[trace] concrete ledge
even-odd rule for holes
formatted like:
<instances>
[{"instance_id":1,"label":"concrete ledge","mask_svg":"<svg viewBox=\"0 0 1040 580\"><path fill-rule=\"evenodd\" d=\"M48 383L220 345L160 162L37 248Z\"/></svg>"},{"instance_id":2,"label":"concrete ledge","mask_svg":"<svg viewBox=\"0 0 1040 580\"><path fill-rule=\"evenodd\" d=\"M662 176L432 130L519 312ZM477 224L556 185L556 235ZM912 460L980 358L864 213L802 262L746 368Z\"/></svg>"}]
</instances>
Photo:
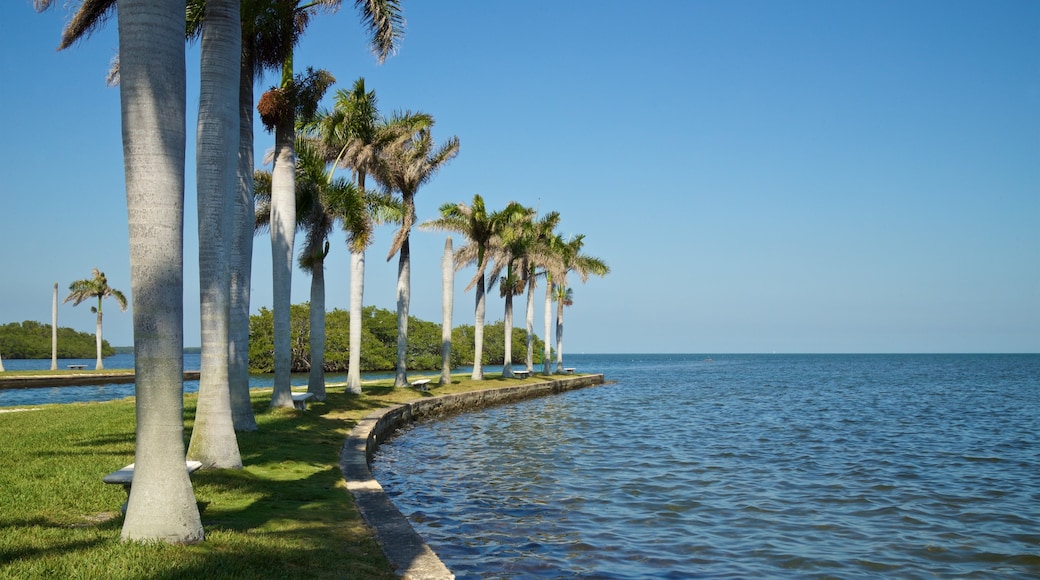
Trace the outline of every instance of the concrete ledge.
<instances>
[{"instance_id":1,"label":"concrete ledge","mask_svg":"<svg viewBox=\"0 0 1040 580\"><path fill-rule=\"evenodd\" d=\"M395 507L378 482L372 476L369 465L372 455L381 443L404 424L426 418L437 417L601 384L605 381L602 374L562 378L536 383L425 398L383 409L366 416L350 432L341 453L340 466L346 483L364 520L373 528L378 542L399 576L408 580L447 580L455 577L415 531L405 516Z\"/></svg>"}]
</instances>

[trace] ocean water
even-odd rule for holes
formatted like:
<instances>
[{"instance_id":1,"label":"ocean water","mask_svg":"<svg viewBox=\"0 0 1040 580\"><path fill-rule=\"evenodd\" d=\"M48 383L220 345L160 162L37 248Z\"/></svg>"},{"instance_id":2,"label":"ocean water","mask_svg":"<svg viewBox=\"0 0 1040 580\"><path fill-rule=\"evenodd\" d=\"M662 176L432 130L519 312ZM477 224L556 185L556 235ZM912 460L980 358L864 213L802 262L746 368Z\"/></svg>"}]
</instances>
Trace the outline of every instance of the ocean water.
<instances>
[{"instance_id":1,"label":"ocean water","mask_svg":"<svg viewBox=\"0 0 1040 580\"><path fill-rule=\"evenodd\" d=\"M1040 355L712 355L711 360L693 355L574 355L566 362L584 372L603 372L612 384L414 425L383 445L374 460L373 473L417 530L459 578L1040 578Z\"/></svg>"}]
</instances>

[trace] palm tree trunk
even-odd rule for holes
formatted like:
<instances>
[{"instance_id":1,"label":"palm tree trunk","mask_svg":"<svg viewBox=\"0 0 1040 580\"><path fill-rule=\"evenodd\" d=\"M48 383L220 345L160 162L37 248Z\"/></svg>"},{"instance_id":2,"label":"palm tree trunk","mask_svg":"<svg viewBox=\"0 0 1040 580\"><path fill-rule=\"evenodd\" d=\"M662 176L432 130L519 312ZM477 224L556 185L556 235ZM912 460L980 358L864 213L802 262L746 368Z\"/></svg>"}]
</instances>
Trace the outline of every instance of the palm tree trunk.
<instances>
[{"instance_id":1,"label":"palm tree trunk","mask_svg":"<svg viewBox=\"0 0 1040 580\"><path fill-rule=\"evenodd\" d=\"M409 238L406 232L400 248L397 290L397 317L398 327L396 373L394 387L408 386L407 374L408 320L410 297L410 257Z\"/></svg>"},{"instance_id":2,"label":"palm tree trunk","mask_svg":"<svg viewBox=\"0 0 1040 580\"><path fill-rule=\"evenodd\" d=\"M0 372L5 372L2 359L2 354L0 354Z\"/></svg>"},{"instance_id":3,"label":"palm tree trunk","mask_svg":"<svg viewBox=\"0 0 1040 580\"><path fill-rule=\"evenodd\" d=\"M451 351L453 296L454 292L454 267L452 239L449 235L446 239L442 261L442 370L440 384L444 385L451 384Z\"/></svg>"},{"instance_id":4,"label":"palm tree trunk","mask_svg":"<svg viewBox=\"0 0 1040 580\"><path fill-rule=\"evenodd\" d=\"M232 418L235 431L256 431L257 427L249 391L249 312L251 285L251 266L254 236L255 215L253 189L254 154L253 145L253 58L248 39L242 39L244 44L239 76L239 145L237 161L237 185L234 202L230 262L229 351L229 366L228 371Z\"/></svg>"},{"instance_id":5,"label":"palm tree trunk","mask_svg":"<svg viewBox=\"0 0 1040 580\"><path fill-rule=\"evenodd\" d=\"M282 121L275 129L275 155L272 173L272 193L270 227L272 247L274 338L274 386L270 407L293 407L291 396L291 331L290 327L291 279L293 265L294 237L296 224L295 207L294 129L292 121Z\"/></svg>"},{"instance_id":6,"label":"palm tree trunk","mask_svg":"<svg viewBox=\"0 0 1040 580\"><path fill-rule=\"evenodd\" d=\"M525 327L526 333L526 349L525 368L528 373L533 373L533 340L534 334L533 330L534 326L534 296L535 284L534 267L528 271L529 279L526 304L526 323Z\"/></svg>"},{"instance_id":7,"label":"palm tree trunk","mask_svg":"<svg viewBox=\"0 0 1040 580\"><path fill-rule=\"evenodd\" d=\"M310 364L308 392L313 393L315 401L324 401L326 396L324 370L325 336L325 298L324 265L323 259L316 259L311 269L310 312Z\"/></svg>"},{"instance_id":8,"label":"palm tree trunk","mask_svg":"<svg viewBox=\"0 0 1040 580\"><path fill-rule=\"evenodd\" d=\"M512 338L513 316L513 301L512 288L508 288L505 298L504 324L503 328L504 334L504 356L502 378L513 378L512 365Z\"/></svg>"},{"instance_id":9,"label":"palm tree trunk","mask_svg":"<svg viewBox=\"0 0 1040 580\"><path fill-rule=\"evenodd\" d=\"M552 311L551 307L552 303L552 281L551 276L547 273L545 282L546 286L546 290L544 308L544 336L543 375L551 375L551 331Z\"/></svg>"},{"instance_id":10,"label":"palm tree trunk","mask_svg":"<svg viewBox=\"0 0 1040 580\"><path fill-rule=\"evenodd\" d=\"M197 172L200 300L201 314L201 371L197 409L187 457L202 462L204 467L240 469L242 462L232 419L229 379L230 253L233 201L236 194L239 133L238 91L240 82L241 45L241 23L238 0L208 0L201 41L200 92L197 138Z\"/></svg>"},{"instance_id":11,"label":"palm tree trunk","mask_svg":"<svg viewBox=\"0 0 1040 580\"><path fill-rule=\"evenodd\" d=\"M118 24L120 52L120 97L129 230L136 380L136 432L135 473L121 535L124 540L192 543L203 540L204 531L184 460L183 419L183 224L186 101L184 24L185 0L120 0Z\"/></svg>"},{"instance_id":12,"label":"palm tree trunk","mask_svg":"<svg viewBox=\"0 0 1040 580\"><path fill-rule=\"evenodd\" d=\"M474 353L473 370L471 376L471 380L483 380L482 360L483 354L485 307L486 309L485 284L484 276L482 274L477 281L475 293L476 297L474 333Z\"/></svg>"},{"instance_id":13,"label":"palm tree trunk","mask_svg":"<svg viewBox=\"0 0 1040 580\"><path fill-rule=\"evenodd\" d=\"M57 370L57 323L58 301L58 283L56 282L54 286L52 305L52 347L51 370ZM0 371L3 371L2 366L0 366Z\"/></svg>"},{"instance_id":14,"label":"palm tree trunk","mask_svg":"<svg viewBox=\"0 0 1040 580\"><path fill-rule=\"evenodd\" d=\"M98 302L96 324L96 370L103 370L104 368L102 357L102 297L98 296Z\"/></svg>"},{"instance_id":15,"label":"palm tree trunk","mask_svg":"<svg viewBox=\"0 0 1040 580\"><path fill-rule=\"evenodd\" d=\"M557 356L555 373L563 373L563 350L562 346L563 342L563 327L564 305L565 300L560 297L557 302L556 335L556 346Z\"/></svg>"},{"instance_id":16,"label":"palm tree trunk","mask_svg":"<svg viewBox=\"0 0 1040 580\"><path fill-rule=\"evenodd\" d=\"M360 364L362 325L363 292L364 288L365 251L351 251L351 257L350 302L349 359L348 378L346 390L352 394L361 394Z\"/></svg>"}]
</instances>

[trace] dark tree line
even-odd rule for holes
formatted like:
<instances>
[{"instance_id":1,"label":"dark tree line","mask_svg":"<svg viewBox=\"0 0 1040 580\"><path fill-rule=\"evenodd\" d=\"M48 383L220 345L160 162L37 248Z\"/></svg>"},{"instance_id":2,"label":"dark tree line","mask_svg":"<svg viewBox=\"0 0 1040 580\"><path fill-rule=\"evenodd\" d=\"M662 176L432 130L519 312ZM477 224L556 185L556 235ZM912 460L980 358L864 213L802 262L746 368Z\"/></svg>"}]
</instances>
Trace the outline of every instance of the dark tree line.
<instances>
[{"instance_id":1,"label":"dark tree line","mask_svg":"<svg viewBox=\"0 0 1040 580\"><path fill-rule=\"evenodd\" d=\"M25 321L21 323L11 322L0 327L0 353L3 357L13 359L46 359L51 357L52 335L51 325L33 321ZM77 331L71 328L58 326L57 354L58 358L92 358L96 356L96 343L94 334ZM107 340L102 342L102 356L110 356L116 353Z\"/></svg>"},{"instance_id":2,"label":"dark tree line","mask_svg":"<svg viewBox=\"0 0 1040 580\"><path fill-rule=\"evenodd\" d=\"M394 370L396 364L397 348L397 315L393 311L367 306L362 309L361 371L366 372ZM409 317L408 367L417 370L437 370L441 368L441 324ZM328 312L325 319L326 335L324 366L326 372L347 372L349 357L349 311L335 309ZM250 317L250 373L273 373L273 314L270 309L261 308L259 313ZM291 306L291 372L305 372L309 370L309 305L305 303ZM473 325L464 325L453 328L451 367L470 366L474 356ZM483 363L489 365L502 364L504 357L504 323L500 321L485 327ZM522 360L526 348L523 329L513 328L512 348L514 360ZM543 341L535 336L536 353L542 353Z\"/></svg>"}]
</instances>

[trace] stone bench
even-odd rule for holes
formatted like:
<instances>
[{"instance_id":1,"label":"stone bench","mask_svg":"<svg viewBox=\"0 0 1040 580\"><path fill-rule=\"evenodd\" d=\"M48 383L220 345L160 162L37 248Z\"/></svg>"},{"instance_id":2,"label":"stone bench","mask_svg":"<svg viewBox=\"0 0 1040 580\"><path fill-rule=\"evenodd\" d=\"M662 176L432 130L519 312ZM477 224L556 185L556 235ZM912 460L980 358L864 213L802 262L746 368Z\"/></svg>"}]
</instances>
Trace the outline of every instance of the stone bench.
<instances>
[{"instance_id":1,"label":"stone bench","mask_svg":"<svg viewBox=\"0 0 1040 580\"><path fill-rule=\"evenodd\" d=\"M71 364L67 365L68 369L73 370L85 370L87 366L88 365L82 364Z\"/></svg>"},{"instance_id":2,"label":"stone bench","mask_svg":"<svg viewBox=\"0 0 1040 580\"><path fill-rule=\"evenodd\" d=\"M125 515L127 507L132 484L135 464L132 463L103 477L102 481L107 484L116 484L123 485L128 497L127 501L120 509ZM186 460L185 465L189 475L196 471L202 467L202 463L198 461Z\"/></svg>"},{"instance_id":3,"label":"stone bench","mask_svg":"<svg viewBox=\"0 0 1040 580\"><path fill-rule=\"evenodd\" d=\"M531 373L530 371L524 370L516 370L518 371L513 371L514 376L524 379L528 377Z\"/></svg>"},{"instance_id":4,"label":"stone bench","mask_svg":"<svg viewBox=\"0 0 1040 580\"><path fill-rule=\"evenodd\" d=\"M314 396L314 393L308 392L303 393L293 393L291 395L295 408L302 411L306 411L307 409L308 400Z\"/></svg>"},{"instance_id":5,"label":"stone bench","mask_svg":"<svg viewBox=\"0 0 1040 580\"><path fill-rule=\"evenodd\" d=\"M411 386L421 391L429 391L429 384L431 381L431 379L418 379L411 382Z\"/></svg>"},{"instance_id":6,"label":"stone bench","mask_svg":"<svg viewBox=\"0 0 1040 580\"><path fill-rule=\"evenodd\" d=\"M568 368L564 368L565 373L568 374L574 374L575 370L576 370L575 367L566 367Z\"/></svg>"}]
</instances>

